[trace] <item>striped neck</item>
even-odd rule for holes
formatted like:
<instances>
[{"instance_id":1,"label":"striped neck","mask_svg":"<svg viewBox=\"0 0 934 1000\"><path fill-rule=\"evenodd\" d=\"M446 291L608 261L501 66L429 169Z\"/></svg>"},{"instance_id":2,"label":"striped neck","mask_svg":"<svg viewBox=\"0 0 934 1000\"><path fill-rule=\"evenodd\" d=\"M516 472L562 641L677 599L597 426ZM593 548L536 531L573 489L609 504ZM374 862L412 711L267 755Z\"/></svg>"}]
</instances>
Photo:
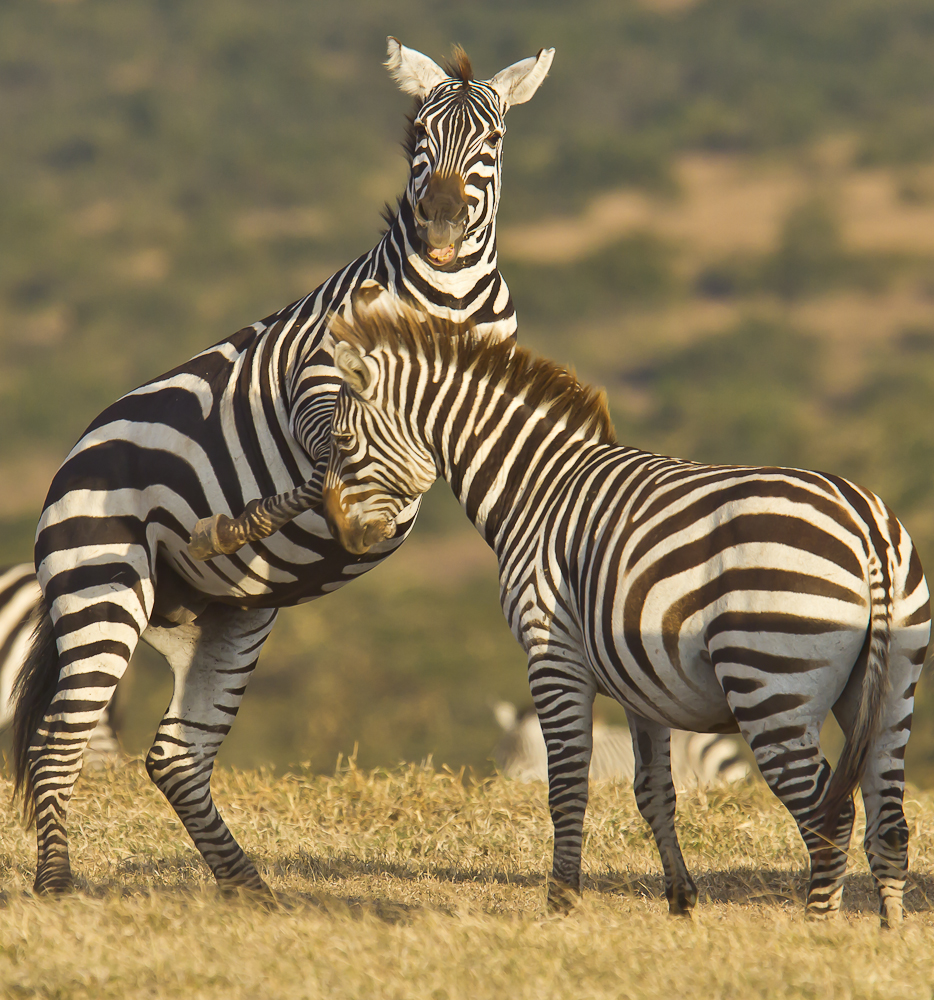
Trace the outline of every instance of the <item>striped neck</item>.
<instances>
[{"instance_id":1,"label":"striped neck","mask_svg":"<svg viewBox=\"0 0 934 1000\"><path fill-rule=\"evenodd\" d=\"M384 237L374 252L374 276L379 282L381 273L386 279L385 284L406 299L413 288L422 299L421 306L440 318L461 322L467 319L476 306L479 282L496 272L498 268L495 214L485 226L466 235L456 267L449 271L439 270L425 259L424 246L418 235L413 208L407 190Z\"/></svg>"},{"instance_id":2,"label":"striped neck","mask_svg":"<svg viewBox=\"0 0 934 1000\"><path fill-rule=\"evenodd\" d=\"M465 373L460 386L448 395L456 400L435 429L430 444L439 474L448 482L469 519L497 554L509 539L510 525L578 470L586 454L607 448L607 444L591 433L568 429L563 419L555 419L545 406L534 408L500 388L475 382Z\"/></svg>"}]
</instances>

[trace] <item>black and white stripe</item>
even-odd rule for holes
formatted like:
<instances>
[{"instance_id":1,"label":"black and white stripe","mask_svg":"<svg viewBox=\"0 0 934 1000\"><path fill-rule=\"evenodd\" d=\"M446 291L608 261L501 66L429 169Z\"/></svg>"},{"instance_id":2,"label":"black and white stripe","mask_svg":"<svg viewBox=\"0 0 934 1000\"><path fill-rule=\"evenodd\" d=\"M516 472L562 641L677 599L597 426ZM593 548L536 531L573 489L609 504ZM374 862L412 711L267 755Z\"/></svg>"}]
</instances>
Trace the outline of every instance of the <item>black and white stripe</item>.
<instances>
[{"instance_id":1,"label":"black and white stripe","mask_svg":"<svg viewBox=\"0 0 934 1000\"><path fill-rule=\"evenodd\" d=\"M339 331L334 361L346 380L334 413L332 457L323 491L328 524L349 551L360 552L393 532L394 517L440 473L451 484L465 511L499 557L502 610L528 656L530 688L548 748L549 797L556 838L549 905L567 909L580 889L582 831L592 747L592 704L597 691L614 697L625 707L633 738L637 805L653 830L663 862L670 911L688 914L698 898L675 835L669 730L743 733L768 784L795 818L811 858L807 914L821 917L839 909L854 811L852 792L861 785L867 816L865 844L884 922L901 918L909 832L903 812L904 754L911 723L913 698L930 634L929 594L919 558L905 529L878 497L836 476L791 469L705 466L617 445L603 401L561 369L505 342L447 336L447 331L407 312L395 319L379 313ZM832 710L847 738L834 776L820 748L820 727Z\"/></svg>"},{"instance_id":2,"label":"black and white stripe","mask_svg":"<svg viewBox=\"0 0 934 1000\"><path fill-rule=\"evenodd\" d=\"M31 638L37 622L37 614L42 596L33 565L26 563L0 568L0 731L7 729L13 723L16 685L23 671ZM110 705L107 705L88 740L85 758L86 766L96 766L118 759L120 750L112 722Z\"/></svg>"},{"instance_id":3,"label":"black and white stripe","mask_svg":"<svg viewBox=\"0 0 934 1000\"><path fill-rule=\"evenodd\" d=\"M259 874L229 832L211 800L210 775L216 754L233 721L253 668L279 608L313 599L338 588L380 562L400 544L414 523L418 503L409 504L396 537L367 557L351 557L333 541L321 516L309 511L274 535L237 553L194 559L187 546L197 521L215 513L238 514L261 497L317 487L329 457L331 412L340 381L332 363L328 325L332 314L348 316L374 289L446 320L473 322L496 338L510 338L517 329L513 305L497 266L495 220L500 190L501 142L507 108L531 98L549 70L553 49L518 62L487 81L474 81L466 55L457 51L449 72L391 38L387 65L398 84L417 101L409 143L412 175L380 243L300 300L237 333L128 395L102 413L80 439L51 484L37 534L35 561L48 610L28 663L15 723L18 786L37 821L38 861L36 891L65 891L73 884L66 839L66 810L86 742L141 636L166 656L176 677L173 696L147 759L148 772L170 801L221 885L268 892Z\"/></svg>"}]
</instances>

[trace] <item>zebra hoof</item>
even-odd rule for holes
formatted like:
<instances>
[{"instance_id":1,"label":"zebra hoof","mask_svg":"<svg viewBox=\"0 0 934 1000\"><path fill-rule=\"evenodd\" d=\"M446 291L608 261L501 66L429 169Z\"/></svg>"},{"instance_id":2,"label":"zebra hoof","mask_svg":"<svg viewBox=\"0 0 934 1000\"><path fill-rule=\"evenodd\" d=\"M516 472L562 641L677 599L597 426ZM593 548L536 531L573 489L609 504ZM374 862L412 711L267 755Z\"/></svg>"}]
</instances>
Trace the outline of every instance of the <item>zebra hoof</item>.
<instances>
[{"instance_id":1,"label":"zebra hoof","mask_svg":"<svg viewBox=\"0 0 934 1000\"><path fill-rule=\"evenodd\" d=\"M66 873L60 872L47 872L39 871L33 885L33 892L36 896L53 898L69 894L75 891L74 879L70 871Z\"/></svg>"},{"instance_id":2,"label":"zebra hoof","mask_svg":"<svg viewBox=\"0 0 934 1000\"><path fill-rule=\"evenodd\" d=\"M880 926L882 930L891 931L895 931L903 925L904 916L904 912L900 910L894 914L884 912L880 914Z\"/></svg>"},{"instance_id":3,"label":"zebra hoof","mask_svg":"<svg viewBox=\"0 0 934 1000\"><path fill-rule=\"evenodd\" d=\"M219 887L222 897L227 900L237 901L260 907L269 911L280 909L280 904L276 895L261 879L259 885L254 884L246 885L224 885Z\"/></svg>"},{"instance_id":4,"label":"zebra hoof","mask_svg":"<svg viewBox=\"0 0 934 1000\"><path fill-rule=\"evenodd\" d=\"M669 915L684 918L691 919L698 897L697 888L692 884L677 887L666 892L669 905Z\"/></svg>"},{"instance_id":5,"label":"zebra hoof","mask_svg":"<svg viewBox=\"0 0 934 1000\"><path fill-rule=\"evenodd\" d=\"M568 915L580 900L581 895L579 890L567 883L551 877L548 882L547 903L548 912L555 915Z\"/></svg>"}]
</instances>

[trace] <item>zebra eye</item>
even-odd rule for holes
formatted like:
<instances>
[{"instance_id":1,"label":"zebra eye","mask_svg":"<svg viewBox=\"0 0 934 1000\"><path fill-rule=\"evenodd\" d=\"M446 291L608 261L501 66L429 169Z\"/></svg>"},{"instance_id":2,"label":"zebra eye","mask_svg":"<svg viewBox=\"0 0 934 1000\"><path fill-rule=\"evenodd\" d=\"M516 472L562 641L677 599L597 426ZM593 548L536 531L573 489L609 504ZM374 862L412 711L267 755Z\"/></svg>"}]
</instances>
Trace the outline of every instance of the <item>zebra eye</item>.
<instances>
[{"instance_id":1,"label":"zebra eye","mask_svg":"<svg viewBox=\"0 0 934 1000\"><path fill-rule=\"evenodd\" d=\"M503 137L503 132L498 130L493 130L487 135L486 140L489 143L494 146L500 143Z\"/></svg>"},{"instance_id":2,"label":"zebra eye","mask_svg":"<svg viewBox=\"0 0 934 1000\"><path fill-rule=\"evenodd\" d=\"M332 434L332 439L337 446L346 448L351 446L353 443L353 437L352 433L334 431Z\"/></svg>"}]
</instances>

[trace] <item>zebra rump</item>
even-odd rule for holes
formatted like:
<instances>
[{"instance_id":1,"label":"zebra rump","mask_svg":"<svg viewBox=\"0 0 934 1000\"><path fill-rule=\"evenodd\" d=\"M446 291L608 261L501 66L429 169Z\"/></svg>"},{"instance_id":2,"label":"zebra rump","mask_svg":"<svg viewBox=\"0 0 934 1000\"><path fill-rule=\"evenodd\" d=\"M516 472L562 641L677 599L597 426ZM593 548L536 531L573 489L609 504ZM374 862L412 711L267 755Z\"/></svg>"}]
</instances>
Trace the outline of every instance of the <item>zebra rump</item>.
<instances>
[{"instance_id":1,"label":"zebra rump","mask_svg":"<svg viewBox=\"0 0 934 1000\"><path fill-rule=\"evenodd\" d=\"M50 622L46 621L41 591L32 564L24 563L0 569L0 732L12 725L17 700L21 692L29 691L26 701L38 704L47 698L42 680L34 691L26 673L27 659L34 634L37 642L36 655L44 656L43 645ZM113 714L109 705L89 738L85 765L94 768L119 757L119 747L114 730ZM41 675L42 669L39 662L31 668Z\"/></svg>"},{"instance_id":2,"label":"zebra rump","mask_svg":"<svg viewBox=\"0 0 934 1000\"><path fill-rule=\"evenodd\" d=\"M750 767L740 754L736 741L728 736L671 730L671 767L673 784L677 792L743 781L750 776ZM494 763L505 777L522 782L547 781L547 748L535 708L518 713L513 703L499 701L493 707L494 716L504 732L493 752ZM593 724L593 746L589 775L589 781L611 781L633 783L635 766L631 732L627 727L607 725L596 718Z\"/></svg>"}]
</instances>

